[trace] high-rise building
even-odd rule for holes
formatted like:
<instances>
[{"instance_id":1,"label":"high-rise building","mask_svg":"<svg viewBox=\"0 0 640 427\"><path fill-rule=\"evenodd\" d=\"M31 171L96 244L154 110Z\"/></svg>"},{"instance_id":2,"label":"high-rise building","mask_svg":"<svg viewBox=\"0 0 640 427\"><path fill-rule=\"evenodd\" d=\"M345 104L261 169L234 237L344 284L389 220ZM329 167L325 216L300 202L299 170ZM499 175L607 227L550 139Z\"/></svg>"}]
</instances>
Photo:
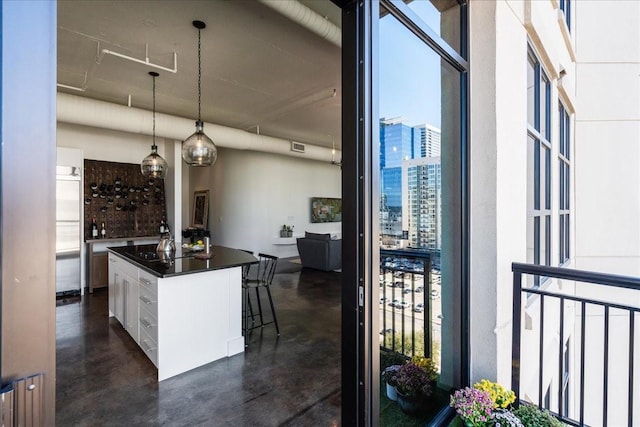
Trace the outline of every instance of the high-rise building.
<instances>
[{"instance_id":1,"label":"high-rise building","mask_svg":"<svg viewBox=\"0 0 640 427\"><path fill-rule=\"evenodd\" d=\"M402 211L403 229L408 230L408 246L412 248L433 250L441 248L441 166L440 157L424 157L403 161L402 172L403 184L405 188Z\"/></svg>"}]
</instances>

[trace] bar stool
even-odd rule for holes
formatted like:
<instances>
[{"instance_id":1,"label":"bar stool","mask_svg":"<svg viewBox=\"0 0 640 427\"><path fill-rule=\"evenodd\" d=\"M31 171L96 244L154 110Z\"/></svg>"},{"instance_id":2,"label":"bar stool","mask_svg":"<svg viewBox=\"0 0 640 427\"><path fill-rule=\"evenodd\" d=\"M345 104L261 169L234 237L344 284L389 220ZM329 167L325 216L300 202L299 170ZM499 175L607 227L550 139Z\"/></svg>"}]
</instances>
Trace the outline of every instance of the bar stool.
<instances>
[{"instance_id":1,"label":"bar stool","mask_svg":"<svg viewBox=\"0 0 640 427\"><path fill-rule=\"evenodd\" d=\"M275 326L277 335L280 335L279 327L270 287L271 286L277 265L278 257L266 254L260 253L258 255L259 261L257 274L255 279L249 277L247 270L247 280L243 279L244 301L244 306L250 310L245 310L244 321L244 326L245 346L249 331L254 329L263 327L273 323ZM260 295L260 289L266 289L266 291L271 311L272 320L265 322ZM258 308L258 312L254 313L252 307L250 297L251 289L255 289L255 294ZM251 317L251 327L249 327L249 317ZM259 323L255 320L259 316Z\"/></svg>"},{"instance_id":2,"label":"bar stool","mask_svg":"<svg viewBox=\"0 0 640 427\"><path fill-rule=\"evenodd\" d=\"M247 336L249 317L251 317L251 321L252 325L255 324L255 318L251 301L249 297L248 290L249 288L247 284L250 279L250 273L252 264L244 264L241 271L242 277L243 298L242 311L243 320L242 321L242 326L243 336ZM249 250L238 249L249 254L254 256L254 252Z\"/></svg>"}]
</instances>

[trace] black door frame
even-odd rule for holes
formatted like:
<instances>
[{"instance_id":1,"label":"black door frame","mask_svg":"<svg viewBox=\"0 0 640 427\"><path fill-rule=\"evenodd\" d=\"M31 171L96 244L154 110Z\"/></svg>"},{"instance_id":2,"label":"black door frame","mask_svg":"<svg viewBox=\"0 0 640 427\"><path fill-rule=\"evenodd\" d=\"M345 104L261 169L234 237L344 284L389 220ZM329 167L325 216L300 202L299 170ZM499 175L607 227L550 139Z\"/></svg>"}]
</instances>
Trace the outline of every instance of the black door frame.
<instances>
[{"instance_id":1,"label":"black door frame","mask_svg":"<svg viewBox=\"0 0 640 427\"><path fill-rule=\"evenodd\" d=\"M342 425L359 426L377 425L379 421L379 398L375 395L379 389L379 375L373 375L379 365L379 352L371 351L373 338L377 338L373 328L377 306L371 297L379 265L378 245L375 240L379 234L376 212L379 208L379 146L367 142L376 140L379 131L373 115L377 102L376 79L379 5L377 0L334 0L342 9L342 148L343 248L342 293ZM461 290L460 347L462 354L460 378L463 385L470 385L469 313L469 267L470 263L469 242L469 179L470 175L469 146L468 6L467 0L460 0L461 38L460 54L449 48L441 39L426 28L416 26L407 16L413 14L401 0L387 0L387 5L399 11L404 23L448 62L460 71L461 95L460 103L461 149L460 167L461 191ZM442 411L434 421L435 426L448 419L448 411Z\"/></svg>"}]
</instances>

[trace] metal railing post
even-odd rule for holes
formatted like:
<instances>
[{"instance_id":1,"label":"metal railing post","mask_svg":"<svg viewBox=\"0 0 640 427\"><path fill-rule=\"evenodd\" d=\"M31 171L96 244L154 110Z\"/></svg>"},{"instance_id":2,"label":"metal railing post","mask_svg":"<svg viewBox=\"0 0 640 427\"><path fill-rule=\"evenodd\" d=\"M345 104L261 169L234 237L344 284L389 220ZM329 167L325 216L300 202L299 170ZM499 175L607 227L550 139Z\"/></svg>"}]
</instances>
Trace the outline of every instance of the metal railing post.
<instances>
[{"instance_id":1,"label":"metal railing post","mask_svg":"<svg viewBox=\"0 0 640 427\"><path fill-rule=\"evenodd\" d=\"M511 388L514 392L517 398L514 404L516 408L519 406L520 386L520 362L521 350L520 346L521 340L521 321L522 299L521 291L522 287L522 273L514 271L513 282L513 306L512 341L512 371Z\"/></svg>"}]
</instances>

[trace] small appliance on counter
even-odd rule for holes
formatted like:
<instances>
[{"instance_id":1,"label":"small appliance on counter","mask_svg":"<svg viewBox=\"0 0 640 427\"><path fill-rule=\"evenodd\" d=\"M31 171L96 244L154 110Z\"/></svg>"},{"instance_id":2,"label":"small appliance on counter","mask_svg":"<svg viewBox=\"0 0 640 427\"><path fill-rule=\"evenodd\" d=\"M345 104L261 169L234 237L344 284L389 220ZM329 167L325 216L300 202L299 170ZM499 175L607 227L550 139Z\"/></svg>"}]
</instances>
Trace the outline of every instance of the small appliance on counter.
<instances>
[{"instance_id":1,"label":"small appliance on counter","mask_svg":"<svg viewBox=\"0 0 640 427\"><path fill-rule=\"evenodd\" d=\"M183 239L189 239L189 243L196 243L199 239L204 241L206 237L210 238L210 234L209 230L204 229L200 228L195 228L189 227L189 228L182 230L182 235Z\"/></svg>"}]
</instances>

